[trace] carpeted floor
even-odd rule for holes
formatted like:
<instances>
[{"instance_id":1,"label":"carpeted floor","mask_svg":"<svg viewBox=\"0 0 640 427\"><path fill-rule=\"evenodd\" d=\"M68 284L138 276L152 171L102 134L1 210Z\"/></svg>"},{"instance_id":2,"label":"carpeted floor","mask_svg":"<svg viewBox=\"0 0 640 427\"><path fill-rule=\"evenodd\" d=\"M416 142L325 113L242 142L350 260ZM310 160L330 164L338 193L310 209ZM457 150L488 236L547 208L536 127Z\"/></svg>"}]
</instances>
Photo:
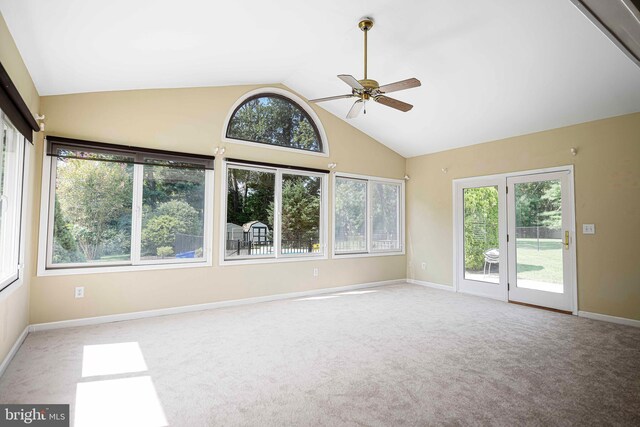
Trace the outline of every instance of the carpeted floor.
<instances>
[{"instance_id":1,"label":"carpeted floor","mask_svg":"<svg viewBox=\"0 0 640 427\"><path fill-rule=\"evenodd\" d=\"M199 426L214 425L376 425L638 425L640 421L640 329L591 320L459 294L403 284L314 297L93 326L31 333L0 381L0 403L69 403L76 425L145 425Z\"/></svg>"}]
</instances>

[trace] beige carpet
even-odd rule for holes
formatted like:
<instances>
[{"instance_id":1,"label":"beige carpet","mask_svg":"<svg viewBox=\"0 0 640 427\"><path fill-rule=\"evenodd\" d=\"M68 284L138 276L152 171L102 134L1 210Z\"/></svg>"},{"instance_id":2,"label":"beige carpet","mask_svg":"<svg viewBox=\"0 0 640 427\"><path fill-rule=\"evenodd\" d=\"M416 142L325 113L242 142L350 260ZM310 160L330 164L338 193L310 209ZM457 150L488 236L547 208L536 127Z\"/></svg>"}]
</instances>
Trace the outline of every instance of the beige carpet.
<instances>
[{"instance_id":1,"label":"beige carpet","mask_svg":"<svg viewBox=\"0 0 640 427\"><path fill-rule=\"evenodd\" d=\"M69 403L76 425L138 425L204 426L209 425L377 425L637 425L640 421L640 329L596 321L411 285L394 285L351 292L178 315L30 334L0 381L0 403Z\"/></svg>"}]
</instances>

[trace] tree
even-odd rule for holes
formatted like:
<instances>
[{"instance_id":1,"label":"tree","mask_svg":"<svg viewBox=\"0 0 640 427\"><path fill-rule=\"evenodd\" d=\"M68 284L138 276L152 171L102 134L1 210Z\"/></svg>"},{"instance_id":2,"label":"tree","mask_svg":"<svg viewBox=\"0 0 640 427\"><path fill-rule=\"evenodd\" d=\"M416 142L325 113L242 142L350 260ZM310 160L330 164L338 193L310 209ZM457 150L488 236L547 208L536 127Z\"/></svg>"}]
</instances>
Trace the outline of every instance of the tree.
<instances>
[{"instance_id":1,"label":"tree","mask_svg":"<svg viewBox=\"0 0 640 427\"><path fill-rule=\"evenodd\" d=\"M153 215L145 224L142 231L142 239L143 251L147 254L156 254L159 247L174 247L176 234L197 234L202 232L202 224L197 211L185 201L173 200L159 204Z\"/></svg>"},{"instance_id":2,"label":"tree","mask_svg":"<svg viewBox=\"0 0 640 427\"><path fill-rule=\"evenodd\" d=\"M143 205L149 207L153 210L161 203L176 199L184 201L196 209L199 213L203 214L204 210L204 191L205 169L180 168L156 165L144 165Z\"/></svg>"},{"instance_id":3,"label":"tree","mask_svg":"<svg viewBox=\"0 0 640 427\"><path fill-rule=\"evenodd\" d=\"M562 227L561 192L561 186L560 181L549 181L549 186L545 189L541 199L543 201L545 210L540 215L542 219L542 225L543 225L552 229L559 229Z\"/></svg>"},{"instance_id":4,"label":"tree","mask_svg":"<svg viewBox=\"0 0 640 427\"><path fill-rule=\"evenodd\" d=\"M54 237L52 259L53 263L60 263L81 262L85 261L85 259L78 249L76 242L71 232L71 228L66 219L61 209L59 200L57 197L54 204L54 228L53 235Z\"/></svg>"},{"instance_id":5,"label":"tree","mask_svg":"<svg viewBox=\"0 0 640 427\"><path fill-rule=\"evenodd\" d=\"M398 218L399 188L397 185L388 184L372 183L372 214L372 226L374 237L385 240L398 239Z\"/></svg>"},{"instance_id":6,"label":"tree","mask_svg":"<svg viewBox=\"0 0 640 427\"><path fill-rule=\"evenodd\" d=\"M227 198L227 222L241 225L251 221L259 221L267 224L271 230L273 227L273 221L269 218L268 208L274 199L275 189L275 174L270 172L261 172L230 168L228 177L229 183Z\"/></svg>"},{"instance_id":7,"label":"tree","mask_svg":"<svg viewBox=\"0 0 640 427\"><path fill-rule=\"evenodd\" d=\"M56 198L59 203L60 212L64 218L72 218L72 223L58 228L58 232L62 233L64 229L69 230L78 247L86 260L95 260L105 255L121 255L130 253L130 221L131 213L133 165L82 159L70 159L58 158ZM120 242L116 245L110 245L109 241L115 239Z\"/></svg>"},{"instance_id":8,"label":"tree","mask_svg":"<svg viewBox=\"0 0 640 427\"><path fill-rule=\"evenodd\" d=\"M320 141L318 135L306 113L298 106L288 100L278 97L265 95L245 102L235 113L230 121L227 133L232 138L314 151L321 151Z\"/></svg>"},{"instance_id":9,"label":"tree","mask_svg":"<svg viewBox=\"0 0 640 427\"><path fill-rule=\"evenodd\" d=\"M359 242L359 245L364 245L365 228L367 183L362 181L347 179L336 179L335 192L336 192L335 203L336 240L341 242ZM355 243L355 247L349 247L345 249L357 249L359 246Z\"/></svg>"},{"instance_id":10,"label":"tree","mask_svg":"<svg viewBox=\"0 0 640 427\"><path fill-rule=\"evenodd\" d=\"M464 236L465 268L471 270L481 270L484 265L484 252L492 248L498 248L499 244L498 235L498 192L496 187L480 187L478 188L468 188L464 190Z\"/></svg>"},{"instance_id":11,"label":"tree","mask_svg":"<svg viewBox=\"0 0 640 427\"><path fill-rule=\"evenodd\" d=\"M307 243L319 241L320 210L320 189L321 179L316 177L301 176L293 175L287 175L283 176L282 198L282 241L301 242ZM273 222L274 208L273 200L268 207L269 222Z\"/></svg>"}]
</instances>

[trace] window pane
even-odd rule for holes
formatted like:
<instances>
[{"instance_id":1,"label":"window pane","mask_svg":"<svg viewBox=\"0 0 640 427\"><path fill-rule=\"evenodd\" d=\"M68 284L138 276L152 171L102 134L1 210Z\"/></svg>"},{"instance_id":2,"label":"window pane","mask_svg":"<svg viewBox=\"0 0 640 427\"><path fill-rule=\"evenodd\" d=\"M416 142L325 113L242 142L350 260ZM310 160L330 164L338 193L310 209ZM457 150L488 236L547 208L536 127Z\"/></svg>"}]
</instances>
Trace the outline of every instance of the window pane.
<instances>
[{"instance_id":1,"label":"window pane","mask_svg":"<svg viewBox=\"0 0 640 427\"><path fill-rule=\"evenodd\" d=\"M377 251L396 250L400 250L400 217L399 213L400 199L400 185L374 182L372 185L371 197L372 221L372 250Z\"/></svg>"},{"instance_id":2,"label":"window pane","mask_svg":"<svg viewBox=\"0 0 640 427\"><path fill-rule=\"evenodd\" d=\"M499 273L500 267L499 263L498 214L498 186L486 186L488 187L465 188L463 193L464 209L464 262L465 266L464 275L465 279L486 282L499 283Z\"/></svg>"},{"instance_id":3,"label":"window pane","mask_svg":"<svg viewBox=\"0 0 640 427\"><path fill-rule=\"evenodd\" d=\"M367 184L367 181L342 178L336 178L335 185L335 239L334 246L336 252L363 252L367 250L366 235Z\"/></svg>"},{"instance_id":4,"label":"window pane","mask_svg":"<svg viewBox=\"0 0 640 427\"><path fill-rule=\"evenodd\" d=\"M21 207L22 185L21 167L22 161L22 148L19 143L24 144L22 137L12 126L4 122L0 121L0 212L0 252L2 256L0 260L0 290L17 278L19 257L19 231Z\"/></svg>"},{"instance_id":5,"label":"window pane","mask_svg":"<svg viewBox=\"0 0 640 427\"><path fill-rule=\"evenodd\" d=\"M56 177L54 203L54 220L52 250L52 264L83 263L130 262L133 164L69 158L54 158Z\"/></svg>"},{"instance_id":6,"label":"window pane","mask_svg":"<svg viewBox=\"0 0 640 427\"><path fill-rule=\"evenodd\" d=\"M562 227L562 189L560 180L547 180L522 183L515 183L514 188L515 195L516 249L517 277L515 286L557 293L564 293Z\"/></svg>"},{"instance_id":7,"label":"window pane","mask_svg":"<svg viewBox=\"0 0 640 427\"><path fill-rule=\"evenodd\" d=\"M204 236L205 176L205 169L182 168L152 165L144 165L143 200L142 207L141 260L181 259L194 259L203 258Z\"/></svg>"},{"instance_id":8,"label":"window pane","mask_svg":"<svg viewBox=\"0 0 640 427\"><path fill-rule=\"evenodd\" d=\"M321 182L321 177L282 174L282 224L281 251L283 255L322 253L320 242Z\"/></svg>"},{"instance_id":9,"label":"window pane","mask_svg":"<svg viewBox=\"0 0 640 427\"><path fill-rule=\"evenodd\" d=\"M269 257L274 256L273 238L273 222L275 194L275 173L268 171L237 169L229 166L227 180L227 206L225 259L256 257Z\"/></svg>"},{"instance_id":10,"label":"window pane","mask_svg":"<svg viewBox=\"0 0 640 427\"><path fill-rule=\"evenodd\" d=\"M227 137L237 139L318 152L322 151L321 141L318 133L311 119L305 111L292 101L280 96L272 94L265 94L247 99L234 113L229 123L227 131Z\"/></svg>"}]
</instances>

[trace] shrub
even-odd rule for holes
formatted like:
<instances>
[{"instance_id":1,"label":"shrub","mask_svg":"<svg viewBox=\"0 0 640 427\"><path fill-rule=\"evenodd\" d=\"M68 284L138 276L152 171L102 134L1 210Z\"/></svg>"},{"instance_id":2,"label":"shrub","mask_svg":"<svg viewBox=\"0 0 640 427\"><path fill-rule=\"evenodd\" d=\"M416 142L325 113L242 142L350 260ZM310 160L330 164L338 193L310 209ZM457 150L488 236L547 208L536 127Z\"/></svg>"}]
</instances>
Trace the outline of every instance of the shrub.
<instances>
[{"instance_id":1,"label":"shrub","mask_svg":"<svg viewBox=\"0 0 640 427\"><path fill-rule=\"evenodd\" d=\"M155 213L156 216L161 216L166 215L174 218L178 221L180 230L177 232L188 234L196 234L200 232L200 226L199 215L196 209L194 208L186 202L178 200L172 200L170 201L159 204Z\"/></svg>"},{"instance_id":2,"label":"shrub","mask_svg":"<svg viewBox=\"0 0 640 427\"><path fill-rule=\"evenodd\" d=\"M142 238L143 246L148 253L154 253L158 247L172 247L175 243L175 234L180 227L180 223L176 218L166 215L162 215L151 218L147 223L142 232Z\"/></svg>"},{"instance_id":3,"label":"shrub","mask_svg":"<svg viewBox=\"0 0 640 427\"><path fill-rule=\"evenodd\" d=\"M144 252L148 254L155 254L160 247L171 247L172 251L175 244L175 236L177 233L190 234L196 234L201 233L201 223L198 212L186 202L177 200L160 203L150 219L145 222L142 232L142 242Z\"/></svg>"},{"instance_id":4,"label":"shrub","mask_svg":"<svg viewBox=\"0 0 640 427\"><path fill-rule=\"evenodd\" d=\"M465 268L472 270L482 270L484 265L484 252L489 249L494 248L498 248L499 244L498 235L498 195L496 187L482 187L478 188L469 188L464 190L464 234Z\"/></svg>"},{"instance_id":5,"label":"shrub","mask_svg":"<svg viewBox=\"0 0 640 427\"><path fill-rule=\"evenodd\" d=\"M157 248L157 255L162 258L167 257L173 255L173 248L169 246L163 246Z\"/></svg>"}]
</instances>

